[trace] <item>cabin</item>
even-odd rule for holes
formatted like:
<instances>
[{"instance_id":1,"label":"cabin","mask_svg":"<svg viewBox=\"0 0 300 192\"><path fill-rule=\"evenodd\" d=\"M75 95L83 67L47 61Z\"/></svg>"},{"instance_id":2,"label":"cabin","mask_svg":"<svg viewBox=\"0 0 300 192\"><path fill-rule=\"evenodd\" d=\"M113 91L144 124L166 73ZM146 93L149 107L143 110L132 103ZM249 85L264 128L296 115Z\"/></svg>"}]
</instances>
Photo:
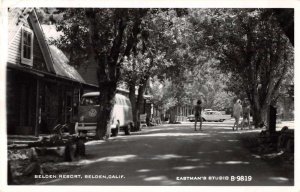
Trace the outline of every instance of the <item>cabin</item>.
<instances>
[{"instance_id":1,"label":"cabin","mask_svg":"<svg viewBox=\"0 0 300 192\"><path fill-rule=\"evenodd\" d=\"M83 90L83 94L84 93L99 91L99 89L94 89L94 87L98 87L99 85L97 76L99 75L97 74L98 68L98 64L94 62L90 62L88 61L80 64L76 69L81 76L87 84L92 85L93 85L93 87L87 88ZM57 39L64 34L60 31L57 31L55 26L50 24L44 24L43 23L42 28L45 33L47 39ZM144 95L144 99L142 104L140 110L142 114L143 114L147 113L149 118L151 115L151 108L153 112L153 110L150 101L151 96L149 95ZM126 86L124 83L120 83L118 87L116 92L125 96L129 97L129 92L126 88ZM70 55L69 53L65 53L66 55Z\"/></svg>"},{"instance_id":2,"label":"cabin","mask_svg":"<svg viewBox=\"0 0 300 192\"><path fill-rule=\"evenodd\" d=\"M95 86L86 83L77 70L68 64L68 59L57 47L48 45L34 8L10 8L8 12L8 49L6 78L6 102L7 124L7 135L27 135L38 136L41 134L50 134L54 126L58 124L67 124L71 125L75 123L77 112L77 108L82 90L95 88Z\"/></svg>"}]
</instances>

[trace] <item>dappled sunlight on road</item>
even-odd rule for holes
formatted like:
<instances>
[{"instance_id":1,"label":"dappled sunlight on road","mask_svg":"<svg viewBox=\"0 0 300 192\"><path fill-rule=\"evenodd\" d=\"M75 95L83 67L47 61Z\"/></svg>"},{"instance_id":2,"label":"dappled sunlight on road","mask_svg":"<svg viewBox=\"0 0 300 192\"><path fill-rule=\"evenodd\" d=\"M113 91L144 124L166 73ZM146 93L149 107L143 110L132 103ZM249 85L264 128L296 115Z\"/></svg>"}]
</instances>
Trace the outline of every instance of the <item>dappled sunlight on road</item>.
<instances>
[{"instance_id":1,"label":"dappled sunlight on road","mask_svg":"<svg viewBox=\"0 0 300 192\"><path fill-rule=\"evenodd\" d=\"M284 183L288 181L289 181L289 179L284 177L269 177L269 180L275 181L279 183Z\"/></svg>"},{"instance_id":2,"label":"dappled sunlight on road","mask_svg":"<svg viewBox=\"0 0 300 192\"><path fill-rule=\"evenodd\" d=\"M216 150L214 151L210 151L204 152L202 151L197 153L199 154L203 154L207 153L205 154L212 153L219 153L221 152Z\"/></svg>"},{"instance_id":3,"label":"dappled sunlight on road","mask_svg":"<svg viewBox=\"0 0 300 192\"><path fill-rule=\"evenodd\" d=\"M254 132L252 133L257 132L258 133L262 131L262 129L254 129L252 130L245 130L231 131L233 130L227 131L220 131L217 133L228 134L241 134L249 132L247 133L252 132Z\"/></svg>"},{"instance_id":4,"label":"dappled sunlight on road","mask_svg":"<svg viewBox=\"0 0 300 192\"><path fill-rule=\"evenodd\" d=\"M261 159L261 156L259 155L252 154L253 157L259 159Z\"/></svg>"},{"instance_id":5,"label":"dappled sunlight on road","mask_svg":"<svg viewBox=\"0 0 300 192\"><path fill-rule=\"evenodd\" d=\"M202 160L198 159L186 159L186 161L194 162L198 162Z\"/></svg>"},{"instance_id":6,"label":"dappled sunlight on road","mask_svg":"<svg viewBox=\"0 0 300 192\"><path fill-rule=\"evenodd\" d=\"M85 143L86 146L91 145L96 145L105 143L107 141L101 140L91 140L93 141L89 141Z\"/></svg>"},{"instance_id":7,"label":"dappled sunlight on road","mask_svg":"<svg viewBox=\"0 0 300 192\"><path fill-rule=\"evenodd\" d=\"M171 127L173 128L163 127L161 128L154 128L148 129L150 128L146 129L148 128L143 128L143 132L147 133L152 132L159 132L169 130L175 130L178 128Z\"/></svg>"},{"instance_id":8,"label":"dappled sunlight on road","mask_svg":"<svg viewBox=\"0 0 300 192\"><path fill-rule=\"evenodd\" d=\"M178 182L176 182L167 178L168 177L161 175L163 176L158 176L148 177L144 178L144 181L149 181L149 182L153 181L151 182L155 181L160 183L158 184L165 185L175 185L180 183Z\"/></svg>"},{"instance_id":9,"label":"dappled sunlight on road","mask_svg":"<svg viewBox=\"0 0 300 192\"><path fill-rule=\"evenodd\" d=\"M134 132L130 135L118 135L118 137L113 137L106 141L90 141L86 143L87 149L87 159L69 163L67 164L82 165L86 165L84 169L78 171L82 174L86 174L87 170L92 174L122 174L127 178L123 180L88 180L88 184L115 185L185 185L255 185L258 183L267 183L285 185L291 184L291 180L286 175L276 171L277 167L272 167L266 164L262 161L263 157L248 152L240 138L257 135L262 129L232 131L232 121L222 123L207 122L203 124L203 131L194 131L194 123L170 125L171 124L152 127L145 127L139 132ZM214 181L191 181L177 180L177 177L188 177L233 175L237 174L252 175L254 180L250 183L238 183ZM274 172L279 173L274 176Z\"/></svg>"},{"instance_id":10,"label":"dappled sunlight on road","mask_svg":"<svg viewBox=\"0 0 300 192\"><path fill-rule=\"evenodd\" d=\"M227 165L242 164L251 164L249 162L237 161L229 161L223 162L219 161L214 164L223 165Z\"/></svg>"},{"instance_id":11,"label":"dappled sunlight on road","mask_svg":"<svg viewBox=\"0 0 300 192\"><path fill-rule=\"evenodd\" d=\"M210 134L202 133L153 133L155 134L150 134L140 135L138 136L147 137L171 137L186 136L206 136Z\"/></svg>"},{"instance_id":12,"label":"dappled sunlight on road","mask_svg":"<svg viewBox=\"0 0 300 192\"><path fill-rule=\"evenodd\" d=\"M181 158L185 158L185 156L181 156L174 154L167 154L163 155L157 155L150 159L155 160L165 160L172 159Z\"/></svg>"},{"instance_id":13,"label":"dappled sunlight on road","mask_svg":"<svg viewBox=\"0 0 300 192\"><path fill-rule=\"evenodd\" d=\"M204 129L219 128L221 128L232 129L232 125L227 125L221 124L217 125L213 124L202 124Z\"/></svg>"},{"instance_id":14,"label":"dappled sunlight on road","mask_svg":"<svg viewBox=\"0 0 300 192\"><path fill-rule=\"evenodd\" d=\"M264 154L265 157L274 158L274 157L282 155L284 152L285 151L281 151L277 153L273 153L265 155Z\"/></svg>"},{"instance_id":15,"label":"dappled sunlight on road","mask_svg":"<svg viewBox=\"0 0 300 192\"><path fill-rule=\"evenodd\" d=\"M125 155L121 156L116 156L106 157L98 159L98 161L103 161L118 162L125 162L129 160L131 160L137 157L136 155Z\"/></svg>"},{"instance_id":16,"label":"dappled sunlight on road","mask_svg":"<svg viewBox=\"0 0 300 192\"><path fill-rule=\"evenodd\" d=\"M175 167L172 169L177 170L190 170L200 168L206 168L206 166L202 166L204 165L200 166L187 166Z\"/></svg>"},{"instance_id":17,"label":"dappled sunlight on road","mask_svg":"<svg viewBox=\"0 0 300 192\"><path fill-rule=\"evenodd\" d=\"M138 156L134 155L123 155L119 156L110 156L96 159L88 160L86 159L75 162L67 162L59 163L59 165L86 165L98 162L127 162L127 161L135 159Z\"/></svg>"}]
</instances>

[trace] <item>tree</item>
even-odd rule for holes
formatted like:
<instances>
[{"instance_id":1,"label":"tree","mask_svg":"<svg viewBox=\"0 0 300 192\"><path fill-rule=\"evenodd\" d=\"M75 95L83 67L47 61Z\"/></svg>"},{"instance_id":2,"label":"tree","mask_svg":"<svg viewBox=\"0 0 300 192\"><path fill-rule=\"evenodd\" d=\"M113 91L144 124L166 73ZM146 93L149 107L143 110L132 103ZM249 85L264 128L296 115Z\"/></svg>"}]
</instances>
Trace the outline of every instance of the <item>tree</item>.
<instances>
[{"instance_id":1,"label":"tree","mask_svg":"<svg viewBox=\"0 0 300 192\"><path fill-rule=\"evenodd\" d=\"M120 82L120 72L129 86L130 97L133 107L134 121L138 126L139 116L139 106L142 102L144 91L148 81L152 74L160 70L159 68L169 63L165 57L167 51L174 38L173 33L167 32L171 30L176 31L176 27L172 25L175 19L170 19L177 15L185 15L184 10L158 9L60 9L64 14L64 18L57 23L57 29L64 32L65 35L55 42L59 47L70 54L70 62L74 65L83 65L92 62L99 64L99 83L101 95L100 94L101 107L99 115L104 118L98 121L98 131L107 130L103 128L107 123L113 100L112 100L117 83ZM102 137L106 132L96 132ZM135 92L136 86L138 90L138 95L136 99Z\"/></svg>"},{"instance_id":2,"label":"tree","mask_svg":"<svg viewBox=\"0 0 300 192\"><path fill-rule=\"evenodd\" d=\"M258 126L266 121L266 116L268 108L271 103L276 102L279 88L287 72L293 66L293 48L279 26L276 18L272 15L266 16L263 9L210 9L206 10L195 10L194 15L191 20L195 27L203 31L203 36L201 43L205 45L220 62L215 66L229 77L228 89L239 95L246 95L250 102L252 107L255 125ZM199 15L203 16L200 21Z\"/></svg>"},{"instance_id":3,"label":"tree","mask_svg":"<svg viewBox=\"0 0 300 192\"><path fill-rule=\"evenodd\" d=\"M114 98L117 86L120 79L121 68L120 59L123 54L126 44L124 40L129 33L128 24L132 19L132 13L130 9L109 9L85 8L73 9L62 9L63 14L63 18L56 23L58 31L62 31L65 35L54 42L60 48L70 54L70 64L77 65L87 64L90 62L97 63L99 67L98 72L98 77L100 96L100 107L96 132L97 139L101 139L106 136L109 136L110 118L111 111L114 104Z\"/></svg>"},{"instance_id":4,"label":"tree","mask_svg":"<svg viewBox=\"0 0 300 192\"><path fill-rule=\"evenodd\" d=\"M152 95L151 102L153 103L154 107L160 111L160 113L165 115L165 112L171 108L177 105L178 101L177 102L177 98L175 98L176 95L172 86L172 82L171 82L168 80L166 80L162 81L155 77L151 79L151 83L152 85L150 91L151 97Z\"/></svg>"},{"instance_id":5,"label":"tree","mask_svg":"<svg viewBox=\"0 0 300 192\"><path fill-rule=\"evenodd\" d=\"M166 15L162 21L163 24L166 25L166 29L163 33L163 37L167 37L165 41L161 41L165 51L165 63L156 74L159 79L164 82L167 80L169 83L168 88L170 88L166 95L167 97L162 99L169 100L171 105L167 105L170 107L176 107L172 104L176 104L178 106L190 105L192 99L188 93L187 87L186 85L193 81L190 76L190 72L197 66L199 70L207 59L207 54L205 51L199 52L199 46L196 45L195 41L198 37L198 34L193 29L190 22L188 21L190 10L186 9L182 9L184 12L184 14L178 14L179 10L175 9L170 11L168 15Z\"/></svg>"},{"instance_id":6,"label":"tree","mask_svg":"<svg viewBox=\"0 0 300 192\"><path fill-rule=\"evenodd\" d=\"M292 45L294 46L294 9L290 9L276 8L277 9L272 9L269 11L265 11L267 16L268 16L268 12L270 14L274 14L274 15L277 19L277 20L285 34L289 39Z\"/></svg>"},{"instance_id":7,"label":"tree","mask_svg":"<svg viewBox=\"0 0 300 192\"><path fill-rule=\"evenodd\" d=\"M141 24L138 29L140 33L136 33L135 38L135 43L132 49L132 53L125 58L123 62L122 75L129 88L130 94L130 99L133 105L133 113L135 124L137 125L135 131L139 130L139 124L140 106L142 103L143 95L150 78L154 75L162 74L165 68L172 64L168 55L171 51L170 50L176 39L174 35L179 28L179 23L184 23L178 16L178 11L182 17L184 15L184 11L179 9L148 9L147 14L143 14L144 17L138 17ZM136 89L138 93L136 98L135 93Z\"/></svg>"},{"instance_id":8,"label":"tree","mask_svg":"<svg viewBox=\"0 0 300 192\"><path fill-rule=\"evenodd\" d=\"M161 50L165 50L165 54L164 57L166 61L164 63L155 74L158 78L158 80L168 91L166 92L153 88L151 93L155 95L157 90L161 96L154 97L153 101L155 106L162 105L164 107L159 107L165 110L177 106L192 105L192 101L197 99L201 96L208 101L206 103L210 106L214 105L214 100L223 88L222 86L218 86L216 79L215 71L208 72L210 68L211 62L209 58L210 55L208 51L199 45L197 41L202 36L199 36L199 31L195 30L189 21L191 10L185 10L185 14L180 17L175 17L176 12L171 12L175 10L169 10L166 15L165 11L161 23L167 26L158 31L162 31L162 35L160 36L160 40L166 48ZM170 105L163 105L165 101ZM207 87L213 88L209 91ZM215 93L214 97L212 97L212 93ZM162 40L162 36L166 38ZM213 87L209 85L215 85Z\"/></svg>"}]
</instances>

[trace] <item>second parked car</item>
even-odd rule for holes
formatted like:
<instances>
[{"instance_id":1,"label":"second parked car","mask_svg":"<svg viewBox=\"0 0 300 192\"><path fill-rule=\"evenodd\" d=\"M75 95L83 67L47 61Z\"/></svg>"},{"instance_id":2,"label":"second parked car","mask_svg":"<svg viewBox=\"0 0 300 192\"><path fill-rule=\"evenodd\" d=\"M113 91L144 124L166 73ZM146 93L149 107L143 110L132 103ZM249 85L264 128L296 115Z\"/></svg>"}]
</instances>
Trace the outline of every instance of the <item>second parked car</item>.
<instances>
[{"instance_id":1,"label":"second parked car","mask_svg":"<svg viewBox=\"0 0 300 192\"><path fill-rule=\"evenodd\" d=\"M231 115L225 115L218 111L202 111L202 121L218 121L222 122L223 121L231 118ZM195 119L194 115L190 115L189 117L188 115L188 120L192 122L193 121L195 121Z\"/></svg>"}]
</instances>

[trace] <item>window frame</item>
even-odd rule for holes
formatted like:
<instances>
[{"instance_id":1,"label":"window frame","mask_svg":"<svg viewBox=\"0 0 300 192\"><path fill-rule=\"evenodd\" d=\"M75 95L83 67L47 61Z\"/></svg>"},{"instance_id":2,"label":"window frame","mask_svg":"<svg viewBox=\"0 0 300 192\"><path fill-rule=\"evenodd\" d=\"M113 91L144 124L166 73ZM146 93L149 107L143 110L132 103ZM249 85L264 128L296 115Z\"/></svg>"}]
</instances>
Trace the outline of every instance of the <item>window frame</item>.
<instances>
[{"instance_id":1,"label":"window frame","mask_svg":"<svg viewBox=\"0 0 300 192\"><path fill-rule=\"evenodd\" d=\"M21 45L21 63L26 65L33 66L33 47L34 35L33 31L29 28L23 26L21 32L22 32ZM30 42L31 40L30 45L30 59L29 59L25 57L24 56L24 46L29 46L24 44L24 36L25 32L30 34L31 37Z\"/></svg>"}]
</instances>

